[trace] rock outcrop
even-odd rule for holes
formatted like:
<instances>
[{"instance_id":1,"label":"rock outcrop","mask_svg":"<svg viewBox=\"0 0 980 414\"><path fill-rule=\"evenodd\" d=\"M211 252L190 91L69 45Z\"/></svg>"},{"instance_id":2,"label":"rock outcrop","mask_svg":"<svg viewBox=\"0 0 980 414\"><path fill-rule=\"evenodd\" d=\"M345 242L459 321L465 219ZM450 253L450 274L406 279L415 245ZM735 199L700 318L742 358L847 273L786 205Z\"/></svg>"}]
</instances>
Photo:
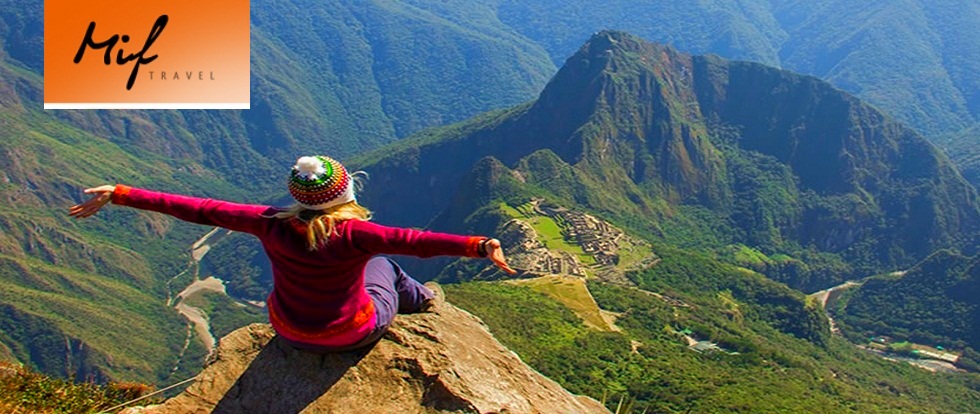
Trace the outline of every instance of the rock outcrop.
<instances>
[{"instance_id":1,"label":"rock outcrop","mask_svg":"<svg viewBox=\"0 0 980 414\"><path fill-rule=\"evenodd\" d=\"M556 383L530 368L494 338L478 318L447 303L440 303L432 313L400 315L384 338L371 348L353 352L321 355L296 350L281 341L268 324L255 324L241 328L221 339L215 355L195 382L181 394L160 405L127 409L125 413L405 413L603 413L608 412L597 400L571 394Z\"/></svg>"}]
</instances>

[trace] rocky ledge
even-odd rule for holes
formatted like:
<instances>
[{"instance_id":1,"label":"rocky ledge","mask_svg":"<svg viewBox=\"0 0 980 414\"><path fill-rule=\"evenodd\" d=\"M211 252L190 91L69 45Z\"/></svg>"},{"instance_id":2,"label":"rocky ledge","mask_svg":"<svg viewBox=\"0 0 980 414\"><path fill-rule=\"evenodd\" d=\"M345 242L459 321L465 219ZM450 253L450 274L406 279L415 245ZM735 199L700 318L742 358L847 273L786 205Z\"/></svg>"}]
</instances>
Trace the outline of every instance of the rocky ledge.
<instances>
[{"instance_id":1,"label":"rocky ledge","mask_svg":"<svg viewBox=\"0 0 980 414\"><path fill-rule=\"evenodd\" d=\"M123 413L358 413L607 413L607 409L594 399L571 394L556 383L530 368L495 339L478 318L448 303L440 303L433 312L398 316L386 336L371 348L353 352L322 355L296 350L281 341L268 324L255 324L241 328L221 339L215 354L196 381L181 394L159 405L126 409Z\"/></svg>"}]
</instances>

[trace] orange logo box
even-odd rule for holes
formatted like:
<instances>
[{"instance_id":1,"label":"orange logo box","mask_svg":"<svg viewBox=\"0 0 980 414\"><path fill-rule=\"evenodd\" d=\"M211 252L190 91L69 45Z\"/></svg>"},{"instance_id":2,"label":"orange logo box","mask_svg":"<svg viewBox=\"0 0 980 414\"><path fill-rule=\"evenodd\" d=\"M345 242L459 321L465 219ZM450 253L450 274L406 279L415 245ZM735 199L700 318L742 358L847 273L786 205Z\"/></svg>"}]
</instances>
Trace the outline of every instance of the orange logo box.
<instances>
[{"instance_id":1,"label":"orange logo box","mask_svg":"<svg viewBox=\"0 0 980 414\"><path fill-rule=\"evenodd\" d=\"M250 27L249 0L216 0L200 1L178 0L45 0L44 83L44 109L248 109L250 104Z\"/></svg>"}]
</instances>

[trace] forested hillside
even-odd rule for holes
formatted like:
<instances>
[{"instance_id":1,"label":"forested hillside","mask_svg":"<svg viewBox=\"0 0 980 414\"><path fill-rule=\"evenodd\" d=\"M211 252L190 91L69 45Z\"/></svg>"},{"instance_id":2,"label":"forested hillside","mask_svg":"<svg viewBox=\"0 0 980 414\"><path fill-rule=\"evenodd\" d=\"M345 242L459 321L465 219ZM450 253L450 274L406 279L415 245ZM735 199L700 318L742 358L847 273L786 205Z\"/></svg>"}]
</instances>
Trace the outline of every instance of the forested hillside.
<instances>
[{"instance_id":1,"label":"forested hillside","mask_svg":"<svg viewBox=\"0 0 980 414\"><path fill-rule=\"evenodd\" d=\"M975 350L980 349L980 256L968 257L949 251L942 250L932 255L903 273L871 278L853 293L847 295L837 311L840 315L843 329L854 340L860 343L878 336L892 337L891 342L908 341L966 351L960 359L964 364L975 370L980 369L980 354Z\"/></svg>"},{"instance_id":2,"label":"forested hillside","mask_svg":"<svg viewBox=\"0 0 980 414\"><path fill-rule=\"evenodd\" d=\"M674 413L697 412L924 412L947 413L969 412L980 402L976 375L932 373L901 362L888 361L853 346L837 336L811 341L772 327L790 317L820 314L808 304L804 312L802 298L781 287L764 283L737 270L696 256L671 254L663 260L672 268L711 269L707 272L696 271L713 280L674 284L687 273L679 273L668 282L660 283L651 275L636 275L643 288L669 295L670 301L646 291L596 282L588 284L598 306L616 315L615 325L622 331L606 331L589 328L563 304L535 289L499 283L475 282L446 286L448 299L482 317L494 335L534 367L571 391L605 399L611 411ZM766 304L740 298L746 292L734 289L732 283L753 289L758 300L769 294ZM694 336L698 344L715 343L718 347L699 352L686 338ZM813 329L826 328L825 321L814 319Z\"/></svg>"}]
</instances>

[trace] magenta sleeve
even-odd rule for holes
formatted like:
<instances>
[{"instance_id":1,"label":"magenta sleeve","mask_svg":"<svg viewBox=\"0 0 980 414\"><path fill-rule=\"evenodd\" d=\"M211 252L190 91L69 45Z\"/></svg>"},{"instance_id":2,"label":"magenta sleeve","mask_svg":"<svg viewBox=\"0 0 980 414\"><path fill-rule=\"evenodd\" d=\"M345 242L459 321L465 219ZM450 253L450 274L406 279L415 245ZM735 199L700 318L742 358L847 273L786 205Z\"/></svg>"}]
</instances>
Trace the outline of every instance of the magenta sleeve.
<instances>
[{"instance_id":1,"label":"magenta sleeve","mask_svg":"<svg viewBox=\"0 0 980 414\"><path fill-rule=\"evenodd\" d=\"M453 256L479 257L478 249L480 243L486 237L465 236L403 228L389 227L359 220L350 224L349 231L343 236L350 238L349 242L354 246L370 254L397 254L421 257L428 257L444 255Z\"/></svg>"},{"instance_id":2,"label":"magenta sleeve","mask_svg":"<svg viewBox=\"0 0 980 414\"><path fill-rule=\"evenodd\" d=\"M112 195L112 203L167 214L184 221L200 224L218 226L232 230L258 234L271 219L263 216L275 212L271 207L261 205L239 204L218 200L186 196L140 189L118 184Z\"/></svg>"}]
</instances>

